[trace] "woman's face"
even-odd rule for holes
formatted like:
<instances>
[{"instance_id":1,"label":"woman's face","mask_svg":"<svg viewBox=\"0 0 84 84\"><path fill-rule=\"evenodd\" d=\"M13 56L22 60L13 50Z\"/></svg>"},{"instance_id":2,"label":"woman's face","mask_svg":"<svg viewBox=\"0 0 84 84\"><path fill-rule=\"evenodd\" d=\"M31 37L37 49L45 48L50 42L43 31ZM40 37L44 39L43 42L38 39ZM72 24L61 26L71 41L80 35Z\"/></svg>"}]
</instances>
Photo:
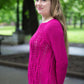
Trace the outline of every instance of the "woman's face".
<instances>
[{"instance_id":1,"label":"woman's face","mask_svg":"<svg viewBox=\"0 0 84 84\"><path fill-rule=\"evenodd\" d=\"M42 15L42 16L46 16L50 15L50 0L36 0L35 3L36 11L37 9L38 13Z\"/></svg>"}]
</instances>

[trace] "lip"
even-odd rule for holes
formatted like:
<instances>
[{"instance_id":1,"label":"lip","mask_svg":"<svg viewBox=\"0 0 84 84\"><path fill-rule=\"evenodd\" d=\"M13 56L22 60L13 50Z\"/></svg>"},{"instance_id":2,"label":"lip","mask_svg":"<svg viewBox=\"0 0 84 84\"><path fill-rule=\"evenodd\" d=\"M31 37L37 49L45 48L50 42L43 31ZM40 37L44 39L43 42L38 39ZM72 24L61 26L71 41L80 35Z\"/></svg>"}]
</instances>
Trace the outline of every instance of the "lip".
<instances>
[{"instance_id":1,"label":"lip","mask_svg":"<svg viewBox=\"0 0 84 84\"><path fill-rule=\"evenodd\" d=\"M43 8L38 8L36 9L41 10Z\"/></svg>"}]
</instances>

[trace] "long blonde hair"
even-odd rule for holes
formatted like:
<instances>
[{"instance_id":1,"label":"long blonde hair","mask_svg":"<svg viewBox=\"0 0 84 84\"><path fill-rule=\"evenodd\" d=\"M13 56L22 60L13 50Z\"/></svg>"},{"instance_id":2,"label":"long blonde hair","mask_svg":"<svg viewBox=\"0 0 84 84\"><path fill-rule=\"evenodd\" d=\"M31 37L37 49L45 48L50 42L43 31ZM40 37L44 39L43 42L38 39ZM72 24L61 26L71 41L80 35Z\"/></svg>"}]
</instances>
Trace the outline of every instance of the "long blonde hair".
<instances>
[{"instance_id":1,"label":"long blonde hair","mask_svg":"<svg viewBox=\"0 0 84 84\"><path fill-rule=\"evenodd\" d=\"M67 53L67 57L68 55L68 45L67 32L66 23L65 18L63 14L63 12L61 8L60 1L58 0L50 0L51 2L51 4L50 13L52 17L60 21L61 24L64 32L64 37L65 45Z\"/></svg>"}]
</instances>

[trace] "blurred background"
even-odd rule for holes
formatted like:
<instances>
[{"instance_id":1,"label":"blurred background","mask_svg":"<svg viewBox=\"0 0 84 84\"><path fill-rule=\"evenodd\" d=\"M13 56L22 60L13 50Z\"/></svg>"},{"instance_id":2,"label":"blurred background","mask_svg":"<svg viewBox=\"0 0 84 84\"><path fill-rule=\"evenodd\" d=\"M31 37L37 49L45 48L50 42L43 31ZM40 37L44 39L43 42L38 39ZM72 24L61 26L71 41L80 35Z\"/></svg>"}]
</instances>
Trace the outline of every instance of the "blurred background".
<instances>
[{"instance_id":1,"label":"blurred background","mask_svg":"<svg viewBox=\"0 0 84 84\"><path fill-rule=\"evenodd\" d=\"M34 6L35 0L0 0L0 84L28 84L27 71L28 67L29 55L29 41L30 39L37 29L39 25L42 21L41 20L41 15L38 14L35 8L35 4ZM68 66L67 73L64 84L84 84L84 0L60 0L60 2L62 6L63 12L66 19L67 28L67 32L69 45L69 56L68 58L69 62Z\"/></svg>"}]
</instances>

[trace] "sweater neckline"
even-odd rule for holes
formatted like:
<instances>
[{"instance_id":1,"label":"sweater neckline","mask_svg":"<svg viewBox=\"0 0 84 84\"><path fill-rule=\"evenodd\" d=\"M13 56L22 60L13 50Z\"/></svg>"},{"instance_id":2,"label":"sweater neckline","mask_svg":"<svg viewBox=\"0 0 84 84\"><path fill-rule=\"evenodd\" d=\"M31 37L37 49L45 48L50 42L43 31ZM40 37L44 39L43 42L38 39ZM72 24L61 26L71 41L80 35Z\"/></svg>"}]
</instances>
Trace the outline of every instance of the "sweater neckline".
<instances>
[{"instance_id":1,"label":"sweater neckline","mask_svg":"<svg viewBox=\"0 0 84 84\"><path fill-rule=\"evenodd\" d=\"M42 22L41 24L45 24L50 22L55 19L53 18L51 19L50 20L46 22Z\"/></svg>"}]
</instances>

